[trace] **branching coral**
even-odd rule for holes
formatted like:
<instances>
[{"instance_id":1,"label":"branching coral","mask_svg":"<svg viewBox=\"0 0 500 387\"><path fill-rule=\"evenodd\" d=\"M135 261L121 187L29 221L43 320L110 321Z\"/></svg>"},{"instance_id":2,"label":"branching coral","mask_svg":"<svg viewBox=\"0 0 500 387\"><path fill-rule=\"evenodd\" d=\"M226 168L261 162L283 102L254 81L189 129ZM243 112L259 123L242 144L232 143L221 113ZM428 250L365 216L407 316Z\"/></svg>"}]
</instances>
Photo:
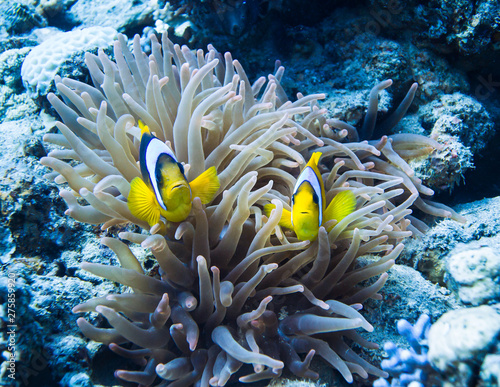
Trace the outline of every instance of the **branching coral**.
<instances>
[{"instance_id":1,"label":"branching coral","mask_svg":"<svg viewBox=\"0 0 500 387\"><path fill-rule=\"evenodd\" d=\"M427 355L428 351L428 333L431 325L429 316L422 314L414 325L405 320L399 320L397 324L397 329L400 334L405 337L411 348L405 349L398 348L393 342L388 342L384 344L384 350L389 354L389 359L383 360L381 365L383 369L387 371L392 378L391 383L384 379L375 380L374 387L405 386L417 387L434 386L441 384L437 372L430 363Z\"/></svg>"},{"instance_id":2,"label":"branching coral","mask_svg":"<svg viewBox=\"0 0 500 387\"><path fill-rule=\"evenodd\" d=\"M49 175L58 183L67 183L71 189L60 191L72 217L83 222L111 226L130 222L150 231L150 235L122 231L117 237L151 250L158 263L158 274L146 273L127 245L114 237L102 241L118 255L121 267L84 263L82 269L129 287L133 292L96 298L73 308L76 313L93 311L102 314L113 328L97 328L81 317L77 323L88 338L108 344L113 351L144 366L144 371L116 371L117 378L150 386L158 377L174 386L192 384L222 386L237 372L242 383L278 377L285 367L299 377L318 378L309 364L316 353L352 383L353 374L387 376L352 351L348 344L354 342L368 348L378 348L361 337L357 331L374 329L359 312L366 298L380 298L379 291L387 279L387 273L404 246L399 241L424 227L421 222L408 219L413 204L428 212L451 217L450 211L420 199L420 193L429 194L402 159L424 154L439 145L433 140L418 136L401 135L376 141L339 143L331 124L343 126L339 138L357 131L340 122L327 122L316 103L323 95L299 96L295 102L290 102L279 84L284 69L250 84L241 65L227 53L223 57L210 45L207 53L173 45L164 35L160 44L153 37L152 54L148 57L141 50L138 36L133 40L133 53L129 51L123 35L114 44L114 63L103 52L85 57L95 86L68 79L55 79L62 100L52 94L47 97L64 121L57 124L61 134L48 134L44 140L64 147L51 152L41 163L55 170ZM205 206L195 197L192 213L184 222L150 226L129 213L126 201L132 179L138 175L139 119L164 141L168 141L191 180L213 165L218 171L221 187L213 202ZM319 228L318 240L301 242L278 226L283 208L288 208L298 168L312 148L319 147L333 167L323 171L327 202L341 190L351 190L357 199L356 210L338 223ZM379 259L361 268L356 265L357 257L367 254L379 255ZM269 217L263 216L262 205L271 202L275 207Z\"/></svg>"}]
</instances>

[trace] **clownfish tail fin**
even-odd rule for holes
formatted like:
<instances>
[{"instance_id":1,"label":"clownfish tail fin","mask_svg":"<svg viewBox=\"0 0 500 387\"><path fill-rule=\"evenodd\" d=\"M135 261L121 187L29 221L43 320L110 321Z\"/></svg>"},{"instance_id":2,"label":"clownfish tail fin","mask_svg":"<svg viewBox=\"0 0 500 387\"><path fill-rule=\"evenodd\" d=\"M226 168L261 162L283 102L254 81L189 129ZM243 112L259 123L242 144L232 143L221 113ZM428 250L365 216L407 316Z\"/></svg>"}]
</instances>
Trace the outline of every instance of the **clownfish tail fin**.
<instances>
[{"instance_id":1,"label":"clownfish tail fin","mask_svg":"<svg viewBox=\"0 0 500 387\"><path fill-rule=\"evenodd\" d=\"M352 191L348 190L339 193L335 196L326 209L324 215L324 223L325 223L333 219L337 220L337 224L339 222L354 211L356 207L356 198Z\"/></svg>"},{"instance_id":2,"label":"clownfish tail fin","mask_svg":"<svg viewBox=\"0 0 500 387\"><path fill-rule=\"evenodd\" d=\"M219 178L218 178L216 169L213 165L205 171L192 181L189 184L191 188L193 198L198 196L203 204L207 204L212 201L220 186Z\"/></svg>"},{"instance_id":3,"label":"clownfish tail fin","mask_svg":"<svg viewBox=\"0 0 500 387\"><path fill-rule=\"evenodd\" d=\"M291 212L283 208L281 216L279 223L280 226L288 229L293 230L293 226L291 220ZM264 206L264 212L267 217L269 217L271 213L271 211L275 208L275 204L267 204L265 205Z\"/></svg>"},{"instance_id":4,"label":"clownfish tail fin","mask_svg":"<svg viewBox=\"0 0 500 387\"><path fill-rule=\"evenodd\" d=\"M131 189L127 199L127 204L131 213L136 217L147 222L151 226L155 225L159 222L160 216L160 207L153 192L149 188L141 178L137 177L131 181Z\"/></svg>"}]
</instances>

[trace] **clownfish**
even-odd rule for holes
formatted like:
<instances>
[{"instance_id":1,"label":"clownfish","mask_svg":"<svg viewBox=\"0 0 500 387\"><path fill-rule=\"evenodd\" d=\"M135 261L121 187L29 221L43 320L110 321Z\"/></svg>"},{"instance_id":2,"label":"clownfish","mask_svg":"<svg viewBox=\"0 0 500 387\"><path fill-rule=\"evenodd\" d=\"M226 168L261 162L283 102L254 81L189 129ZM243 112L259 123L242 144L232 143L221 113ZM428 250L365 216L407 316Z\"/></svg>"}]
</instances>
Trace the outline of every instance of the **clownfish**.
<instances>
[{"instance_id":1,"label":"clownfish","mask_svg":"<svg viewBox=\"0 0 500 387\"><path fill-rule=\"evenodd\" d=\"M281 218L279 222L280 226L293 230L299 240L305 240L314 241L317 237L319 231L319 227L334 219L338 222L355 210L356 204L356 199L354 194L350 191L343 191L337 194L325 209L325 190L323 181L318 168L318 163L322 153L320 152L314 152L309 161L300 174L295 184L291 200L291 212L285 209L283 209ZM266 214L269 217L271 210L276 207L272 204L268 204L263 207ZM326 231L331 231L332 226Z\"/></svg>"},{"instance_id":2,"label":"clownfish","mask_svg":"<svg viewBox=\"0 0 500 387\"><path fill-rule=\"evenodd\" d=\"M127 200L128 208L135 217L145 221L151 226L158 224L161 217L172 222L180 222L186 219L191 211L193 198L199 197L204 205L209 203L214 197L220 186L219 181L215 167L211 167L189 183L185 177L183 165L178 161L173 152L165 143L150 133L149 128L140 121L141 137L139 157L142 178L136 177L131 182L131 189Z\"/></svg>"}]
</instances>

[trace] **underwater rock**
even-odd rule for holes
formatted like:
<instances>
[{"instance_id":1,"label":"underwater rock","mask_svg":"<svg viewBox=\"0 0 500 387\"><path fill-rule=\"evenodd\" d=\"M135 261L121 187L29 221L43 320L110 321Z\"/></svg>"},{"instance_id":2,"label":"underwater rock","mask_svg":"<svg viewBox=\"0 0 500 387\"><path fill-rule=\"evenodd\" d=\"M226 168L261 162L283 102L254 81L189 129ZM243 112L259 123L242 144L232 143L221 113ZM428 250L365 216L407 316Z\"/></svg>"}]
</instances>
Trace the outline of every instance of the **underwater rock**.
<instances>
[{"instance_id":1,"label":"underwater rock","mask_svg":"<svg viewBox=\"0 0 500 387\"><path fill-rule=\"evenodd\" d=\"M31 48L24 47L26 48L14 49L10 49L5 51L0 54L0 84L6 85L15 92L20 93L24 90L21 77L21 67L24 60Z\"/></svg>"},{"instance_id":2,"label":"underwater rock","mask_svg":"<svg viewBox=\"0 0 500 387\"><path fill-rule=\"evenodd\" d=\"M455 210L467 218L467 224L462 224L443 219L427 231L425 235L419 238L409 239L406 243L405 249L401 254L399 262L415 268L431 281L444 286L445 260L452 249L460 243L467 243L485 237L491 237L497 235L500 231L500 197L486 199L456 206Z\"/></svg>"},{"instance_id":3,"label":"underwater rock","mask_svg":"<svg viewBox=\"0 0 500 387\"><path fill-rule=\"evenodd\" d=\"M97 296L117 291L117 286L81 271L78 267L82 260L88 260L96 262L109 262L109 254L104 253L107 248L102 246L92 234L81 235L80 247L73 251L67 250L59 260L52 262L37 257L31 258L18 255L12 258L8 270L0 272L0 299L2 307L6 306L7 278L16 277L16 313L18 325L16 350L19 355L19 360L16 365L20 381L25 385L48 386L57 385L59 381L64 386L89 386L92 384L77 384L87 379L83 375L90 375L91 360L101 345L95 343L91 344L82 339L78 328L74 322L74 316L69 312L73 306L92 296ZM6 378L0 380L0 385L11 386ZM0 342L0 349L3 353L6 349L5 342ZM2 326L7 324L2 316Z\"/></svg>"},{"instance_id":4,"label":"underwater rock","mask_svg":"<svg viewBox=\"0 0 500 387\"><path fill-rule=\"evenodd\" d=\"M500 296L500 256L499 252L500 244L500 235L495 237L489 238L482 238L466 245L459 245L451 251L446 260L446 265L447 275L445 276L448 286L458 297L464 304L468 304L476 306L492 302L497 302Z\"/></svg>"},{"instance_id":5,"label":"underwater rock","mask_svg":"<svg viewBox=\"0 0 500 387\"><path fill-rule=\"evenodd\" d=\"M497 351L497 338L500 333L500 315L494 307L484 306L462 309L448 312L433 324L429 332L429 348L428 357L432 364L441 372L443 379L442 386L467 386L477 379L480 367L485 359L486 355Z\"/></svg>"},{"instance_id":6,"label":"underwater rock","mask_svg":"<svg viewBox=\"0 0 500 387\"><path fill-rule=\"evenodd\" d=\"M31 289L23 274L28 270L26 265L21 264L10 264L7 270L0 270L0 324L7 333L7 326L17 325L14 328L15 336L14 341L16 353L16 371L20 381L24 381L27 386L27 376L31 373L35 372L31 366L33 362L38 360L37 357L42 353L47 353L43 350L44 344L44 336L39 334L43 331L40 325L36 319L36 312L30 307L31 299ZM2 334L0 338L0 351L2 355L0 359L2 370L8 366L9 345L10 335ZM2 373L0 381L1 385L9 386L13 385L8 377L8 373ZM15 294L13 298L8 294ZM16 310L12 315L12 309ZM11 311L7 310L10 306Z\"/></svg>"},{"instance_id":7,"label":"underwater rock","mask_svg":"<svg viewBox=\"0 0 500 387\"><path fill-rule=\"evenodd\" d=\"M449 61L429 49L423 48L413 44L409 44L407 48L407 56L409 59L411 71L415 81L419 84L420 91L416 97L418 105L433 101L443 95L458 92L467 93L470 88L467 74L463 71L451 65Z\"/></svg>"},{"instance_id":8,"label":"underwater rock","mask_svg":"<svg viewBox=\"0 0 500 387\"><path fill-rule=\"evenodd\" d=\"M83 372L82 373L72 374L66 374L63 379L62 379L60 384L65 387L93 387L94 385L91 381L90 376Z\"/></svg>"},{"instance_id":9,"label":"underwater rock","mask_svg":"<svg viewBox=\"0 0 500 387\"><path fill-rule=\"evenodd\" d=\"M409 163L414 170L416 175L425 182L425 184L437 192L444 191L450 192L463 181L465 172L474 167L473 160L473 155L469 147L464 145L456 135L451 135L447 133L457 133L456 126L462 127L463 123L458 117L445 114L438 118L433 127L431 133L431 137L436 138L439 142L443 144L443 148L434 152L431 157L411 160Z\"/></svg>"},{"instance_id":10,"label":"underwater rock","mask_svg":"<svg viewBox=\"0 0 500 387\"><path fill-rule=\"evenodd\" d=\"M27 93L17 94L10 88L0 84L0 116L5 122L19 120L24 117L32 115L39 111L39 107L35 103L28 95Z\"/></svg>"},{"instance_id":11,"label":"underwater rock","mask_svg":"<svg viewBox=\"0 0 500 387\"><path fill-rule=\"evenodd\" d=\"M36 40L35 40L29 36L10 36L2 39L0 34L0 53L13 49L18 49L36 46L37 44Z\"/></svg>"},{"instance_id":12,"label":"underwater rock","mask_svg":"<svg viewBox=\"0 0 500 387\"><path fill-rule=\"evenodd\" d=\"M379 329L365 335L370 339L377 342L391 341L401 345L403 341L395 329L395 325L398 320L403 319L410 321L416 321L421 314L429 315L434 322L443 314L459 307L459 303L448 289L433 284L424 278L419 272L405 265L396 264L389 271L389 278L384 287L383 292L384 302L378 303L370 300L365 312L367 316Z\"/></svg>"},{"instance_id":13,"label":"underwater rock","mask_svg":"<svg viewBox=\"0 0 500 387\"><path fill-rule=\"evenodd\" d=\"M83 54L84 51L88 51L94 48L106 48L112 43L117 31L110 27L91 27L72 31L56 34L44 41L39 45L32 49L25 59L22 66L21 71L22 79L25 86L34 97L46 95L50 91L50 87L54 84L54 78L63 63L77 53Z\"/></svg>"},{"instance_id":14,"label":"underwater rock","mask_svg":"<svg viewBox=\"0 0 500 387\"><path fill-rule=\"evenodd\" d=\"M489 354L485 356L483 363L481 367L480 376L480 382L478 385L482 387L485 386L497 386L500 381L500 354Z\"/></svg>"},{"instance_id":15,"label":"underwater rock","mask_svg":"<svg viewBox=\"0 0 500 387\"><path fill-rule=\"evenodd\" d=\"M1 264L6 264L9 262L10 258L15 251L15 245L13 241L12 235L8 227L2 225L0 228L0 260Z\"/></svg>"},{"instance_id":16,"label":"underwater rock","mask_svg":"<svg viewBox=\"0 0 500 387\"><path fill-rule=\"evenodd\" d=\"M77 0L68 10L65 17L70 20L72 24L84 27L98 26L103 27L110 27L118 31L123 33L140 30L142 27L153 24L153 13L157 8L157 2L148 2L129 0L115 0L103 2L98 2L91 0Z\"/></svg>"},{"instance_id":17,"label":"underwater rock","mask_svg":"<svg viewBox=\"0 0 500 387\"><path fill-rule=\"evenodd\" d=\"M500 30L500 24L498 19L499 7L497 1L483 0L473 2L466 0L459 0L451 2L443 0L434 1L432 6L425 6L414 0L406 2L387 0L370 0L370 13L377 16L380 26L391 34L395 34L410 30L415 32L414 40L441 53L448 54L452 50L466 56L477 54L486 54L488 50L494 50L498 45L498 34Z\"/></svg>"},{"instance_id":18,"label":"underwater rock","mask_svg":"<svg viewBox=\"0 0 500 387\"><path fill-rule=\"evenodd\" d=\"M321 106L327 109L326 117L340 120L354 126L359 126L363 121L368 106L370 90L356 90L336 89L334 93L329 93L326 99L321 102ZM386 90L382 90L380 93L378 110L381 115L387 112L391 107L393 102L390 93Z\"/></svg>"},{"instance_id":19,"label":"underwater rock","mask_svg":"<svg viewBox=\"0 0 500 387\"><path fill-rule=\"evenodd\" d=\"M90 358L86 348L87 342L78 335L68 335L62 334L51 338L56 339L47 346L52 355L51 360L54 366L54 376L56 380L61 380L61 385L66 386L91 386L90 379L87 373L90 367Z\"/></svg>"},{"instance_id":20,"label":"underwater rock","mask_svg":"<svg viewBox=\"0 0 500 387\"><path fill-rule=\"evenodd\" d=\"M318 40L324 48L323 57L331 58L332 65L320 59L319 72L323 67L327 73L327 80L335 88L365 88L381 79L391 78L394 82L394 88L392 92L398 98L406 92L410 78L420 84L415 101L417 106L431 101L443 94L448 94L458 91L465 92L469 90L469 82L465 73L453 67L448 61L426 48L417 46L412 42L402 39L401 35L393 36L388 36L384 28L375 31L371 30L378 22L374 15L363 10L349 11L345 9L339 9L326 18L319 26Z\"/></svg>"},{"instance_id":21,"label":"underwater rock","mask_svg":"<svg viewBox=\"0 0 500 387\"><path fill-rule=\"evenodd\" d=\"M18 49L10 49L5 51L0 54L0 117L5 121L17 120L23 117L31 115L37 112L39 108L35 104L24 91L21 78L20 72L23 61L30 49L28 48L22 48Z\"/></svg>"},{"instance_id":22,"label":"underwater rock","mask_svg":"<svg viewBox=\"0 0 500 387\"><path fill-rule=\"evenodd\" d=\"M423 127L432 128L432 132L439 135L446 134L457 137L465 146L469 147L474 156L480 155L482 150L486 148L490 139L494 136L495 130L495 126L488 112L480 102L469 96L459 93L444 95L439 99L421 108L420 114ZM452 125L438 125L438 120L445 115L453 117L454 121Z\"/></svg>"},{"instance_id":23,"label":"underwater rock","mask_svg":"<svg viewBox=\"0 0 500 387\"><path fill-rule=\"evenodd\" d=\"M66 23L65 17L65 12L76 0L30 0L31 3L35 8L38 13L47 19L50 25L57 25L62 23Z\"/></svg>"},{"instance_id":24,"label":"underwater rock","mask_svg":"<svg viewBox=\"0 0 500 387\"><path fill-rule=\"evenodd\" d=\"M57 258L61 251L72 248L80 243L81 231L88 228L70 220L64 215L65 207L62 200L57 194L57 189L49 186L43 178L45 170L39 167L38 161L45 152L45 147L40 143L41 132L45 133L43 116L33 116L28 115L23 120L9 121L4 117L5 122L0 123L0 142L2 146L0 150L0 168L2 175L0 186L0 192L2 217L0 221L0 225L5 231L5 247L6 257L23 255L28 258L37 257L50 258ZM18 108L23 105L13 105Z\"/></svg>"},{"instance_id":25,"label":"underwater rock","mask_svg":"<svg viewBox=\"0 0 500 387\"><path fill-rule=\"evenodd\" d=\"M11 1L7 2L7 1L0 4L0 29L4 29L8 34L13 35L22 34L31 31L32 29L46 26L47 22L44 17L37 12L33 6L24 2Z\"/></svg>"}]
</instances>

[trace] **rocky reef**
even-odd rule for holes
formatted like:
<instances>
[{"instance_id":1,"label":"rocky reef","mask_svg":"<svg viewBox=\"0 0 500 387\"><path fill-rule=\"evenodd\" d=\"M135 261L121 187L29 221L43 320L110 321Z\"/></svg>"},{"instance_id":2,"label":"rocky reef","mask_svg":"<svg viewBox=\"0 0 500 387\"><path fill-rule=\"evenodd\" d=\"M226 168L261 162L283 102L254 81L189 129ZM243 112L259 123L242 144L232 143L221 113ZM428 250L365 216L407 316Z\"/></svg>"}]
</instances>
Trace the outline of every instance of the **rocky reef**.
<instances>
[{"instance_id":1,"label":"rocky reef","mask_svg":"<svg viewBox=\"0 0 500 387\"><path fill-rule=\"evenodd\" d=\"M0 5L0 150L1 259L0 288L2 332L1 385L14 386L211 385L229 385L242 382L285 384L298 377L306 383L370 386L380 377L392 376L382 385L405 385L396 364L412 363L407 372L428 385L498 385L499 294L498 223L500 111L498 59L498 5L489 1L421 4L417 2L369 1L359 5L337 0L322 8L321 2L279 1L119 1L103 4L91 0L51 1L23 0ZM131 180L138 175L139 120L172 146L190 181L208 167L216 166L222 188L207 206L195 200L191 216L185 222L150 225L130 213L126 204ZM294 181L314 150L323 152L320 167L328 202L340 191L351 190L357 199L356 210L347 221L321 229L317 241L302 241L279 225L280 211L290 209ZM262 206L272 202L277 208L267 217ZM421 314L429 315L430 323L417 322ZM395 344L382 350L386 340Z\"/></svg>"}]
</instances>

